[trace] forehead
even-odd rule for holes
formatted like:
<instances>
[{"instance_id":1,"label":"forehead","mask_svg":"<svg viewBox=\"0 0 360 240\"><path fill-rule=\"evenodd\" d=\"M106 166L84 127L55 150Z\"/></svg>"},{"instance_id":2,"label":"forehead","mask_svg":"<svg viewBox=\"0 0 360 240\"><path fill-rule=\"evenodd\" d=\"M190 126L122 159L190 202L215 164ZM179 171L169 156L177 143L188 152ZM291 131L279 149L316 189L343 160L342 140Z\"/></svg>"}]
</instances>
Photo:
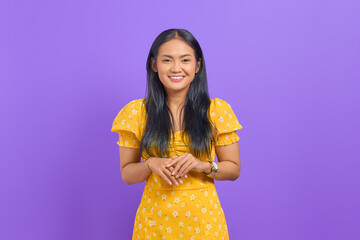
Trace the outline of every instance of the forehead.
<instances>
[{"instance_id":1,"label":"forehead","mask_svg":"<svg viewBox=\"0 0 360 240\"><path fill-rule=\"evenodd\" d=\"M190 54L190 55L194 56L194 51L192 47L182 39L172 39L162 44L159 48L158 52L158 56L160 56L164 54L174 56L178 56L186 54Z\"/></svg>"}]
</instances>

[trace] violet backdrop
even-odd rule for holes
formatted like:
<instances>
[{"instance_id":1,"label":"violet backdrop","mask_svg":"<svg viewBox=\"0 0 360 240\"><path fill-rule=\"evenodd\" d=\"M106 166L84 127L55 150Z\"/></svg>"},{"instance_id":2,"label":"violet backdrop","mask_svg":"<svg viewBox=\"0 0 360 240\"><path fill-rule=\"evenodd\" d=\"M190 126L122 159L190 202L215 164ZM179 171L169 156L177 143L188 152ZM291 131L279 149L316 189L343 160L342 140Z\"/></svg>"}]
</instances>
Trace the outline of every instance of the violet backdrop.
<instances>
[{"instance_id":1,"label":"violet backdrop","mask_svg":"<svg viewBox=\"0 0 360 240\"><path fill-rule=\"evenodd\" d=\"M0 187L0 239L13 240L71 240L130 239L135 215L141 196L144 184L126 185L121 178L117 134L110 132L112 122L119 110L131 100L145 97L146 76L145 63L152 42L161 31L170 28L186 28L195 35L203 49L208 75L210 96L224 99L231 105L244 129L238 131L241 161L241 176L235 181L217 181L216 185L228 224L230 239L261 240L296 239L359 239L360 123L359 109L360 71L360 2L355 0L223 1L188 0L178 1L117 1L113 0L93 1L47 1L43 0L25 1L2 0L0 4L0 103L1 110Z\"/></svg>"}]
</instances>

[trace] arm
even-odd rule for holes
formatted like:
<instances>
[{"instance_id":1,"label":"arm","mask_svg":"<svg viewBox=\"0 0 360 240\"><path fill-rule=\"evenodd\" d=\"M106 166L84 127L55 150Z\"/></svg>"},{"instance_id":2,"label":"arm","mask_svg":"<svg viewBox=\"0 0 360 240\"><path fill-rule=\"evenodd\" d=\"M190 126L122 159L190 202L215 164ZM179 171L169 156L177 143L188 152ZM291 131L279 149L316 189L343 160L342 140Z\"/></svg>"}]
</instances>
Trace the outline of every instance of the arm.
<instances>
[{"instance_id":1,"label":"arm","mask_svg":"<svg viewBox=\"0 0 360 240\"><path fill-rule=\"evenodd\" d=\"M140 153L139 148L135 148L125 147L120 146L120 168L123 181L128 184L132 184L142 182L146 180L151 173L152 172L148 166L147 165L148 161L142 162L140 162Z\"/></svg>"},{"instance_id":2,"label":"arm","mask_svg":"<svg viewBox=\"0 0 360 240\"><path fill-rule=\"evenodd\" d=\"M236 180L240 175L240 160L238 143L234 141L234 143L226 145L220 146L215 146L215 150L218 158L218 170L212 178L216 180ZM176 163L173 175L177 177L187 173L189 171L203 172L209 174L211 170L211 166L208 161L204 161L200 160L195 157L190 153L185 153L173 159L166 165L169 167Z\"/></svg>"},{"instance_id":3,"label":"arm","mask_svg":"<svg viewBox=\"0 0 360 240\"><path fill-rule=\"evenodd\" d=\"M233 181L237 179L240 175L241 164L240 161L240 156L238 142L235 142L229 145L219 146L215 146L215 149L218 160L218 170L212 178L215 180L231 180ZM206 172L209 173L210 169L208 165L206 168Z\"/></svg>"},{"instance_id":4,"label":"arm","mask_svg":"<svg viewBox=\"0 0 360 240\"><path fill-rule=\"evenodd\" d=\"M170 175L174 168L172 167L165 169L165 165L172 159L168 158L162 158L152 157L152 158L142 162L140 162L140 157L139 148L124 147L120 146L120 166L122 178L124 182L128 184L132 184L142 182L146 180L152 172L157 174L170 184L174 184L179 185L179 181L181 184L182 182L181 178L176 178ZM151 160L151 166L149 165L150 163Z\"/></svg>"}]
</instances>

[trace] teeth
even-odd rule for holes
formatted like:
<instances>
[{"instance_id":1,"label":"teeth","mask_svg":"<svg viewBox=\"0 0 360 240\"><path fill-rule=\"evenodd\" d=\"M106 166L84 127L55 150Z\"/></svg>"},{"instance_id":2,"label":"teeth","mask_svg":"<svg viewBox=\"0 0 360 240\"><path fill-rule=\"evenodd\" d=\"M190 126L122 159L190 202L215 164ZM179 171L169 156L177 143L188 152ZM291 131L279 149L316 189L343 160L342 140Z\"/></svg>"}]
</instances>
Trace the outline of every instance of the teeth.
<instances>
[{"instance_id":1,"label":"teeth","mask_svg":"<svg viewBox=\"0 0 360 240\"><path fill-rule=\"evenodd\" d=\"M182 79L184 77L181 76L179 77L171 77L169 78L176 79Z\"/></svg>"}]
</instances>

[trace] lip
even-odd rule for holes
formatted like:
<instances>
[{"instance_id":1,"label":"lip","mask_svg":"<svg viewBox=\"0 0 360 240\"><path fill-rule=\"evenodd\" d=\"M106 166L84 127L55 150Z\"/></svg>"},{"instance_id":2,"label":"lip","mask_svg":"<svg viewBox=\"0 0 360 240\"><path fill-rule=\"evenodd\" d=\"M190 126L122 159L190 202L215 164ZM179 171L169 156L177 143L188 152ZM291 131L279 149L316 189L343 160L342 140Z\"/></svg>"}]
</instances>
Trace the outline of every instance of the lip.
<instances>
[{"instance_id":1,"label":"lip","mask_svg":"<svg viewBox=\"0 0 360 240\"><path fill-rule=\"evenodd\" d=\"M174 82L178 82L182 81L185 77L186 76L180 75L171 75L173 76L169 76L169 79ZM180 79L173 79L170 77L183 77Z\"/></svg>"}]
</instances>

